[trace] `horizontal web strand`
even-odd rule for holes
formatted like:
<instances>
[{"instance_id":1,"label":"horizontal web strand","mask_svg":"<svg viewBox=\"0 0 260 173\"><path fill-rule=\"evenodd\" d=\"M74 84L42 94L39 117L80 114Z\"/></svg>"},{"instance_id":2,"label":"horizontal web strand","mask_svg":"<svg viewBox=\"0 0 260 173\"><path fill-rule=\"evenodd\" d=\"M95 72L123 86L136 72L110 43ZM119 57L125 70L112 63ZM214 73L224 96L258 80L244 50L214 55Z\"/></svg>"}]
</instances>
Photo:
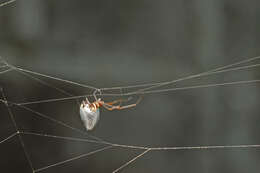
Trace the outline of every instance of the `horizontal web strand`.
<instances>
[{"instance_id":1,"label":"horizontal web strand","mask_svg":"<svg viewBox=\"0 0 260 173\"><path fill-rule=\"evenodd\" d=\"M255 144L251 145L247 144L237 145L214 145L202 146L204 145L198 146L184 146L164 147L145 147L139 146L141 147L135 146L131 146L111 143L111 145L105 147L79 156L74 157L70 159L53 164L47 166L42 168L36 169L35 172L38 172L49 168L55 166L63 164L95 153L114 147L119 147L133 149L141 149L146 150L115 170L114 172L117 172L122 169L129 165L131 163L145 154L150 151L154 151L175 150L191 150L220 149L229 149L231 148L236 149L240 149L244 148L245 149L260 148L260 144ZM21 134L28 135L35 135L45 137L55 138L59 139L68 140L91 143L101 143L96 141L79 138L78 138L59 136L44 134L29 132L20 132Z\"/></svg>"},{"instance_id":2,"label":"horizontal web strand","mask_svg":"<svg viewBox=\"0 0 260 173\"><path fill-rule=\"evenodd\" d=\"M224 69L239 65L260 59L260 56L256 56L258 57L255 57L247 59L234 63L220 67L204 72L188 76L174 80L165 82L152 83L136 85L124 86L118 87L102 88L99 89L103 90L112 90L125 88L124 89L130 88L147 87L149 88L142 89L145 90L150 90L150 89L159 87L170 84L185 80L199 77L204 76L206 76L211 74L222 73L219 71L221 71L225 72L237 68L226 69L228 70L223 71ZM152 87L149 87L150 85ZM246 66L249 67L251 66Z\"/></svg>"},{"instance_id":3,"label":"horizontal web strand","mask_svg":"<svg viewBox=\"0 0 260 173\"><path fill-rule=\"evenodd\" d=\"M203 76L207 76L213 74L214 74L231 71L235 70L239 70L241 69L255 67L260 65L256 64L251 66L240 67L228 69L225 68L227 68L234 67L232 66L238 65L260 59L260 56L256 56L258 57L255 57L244 60L228 65L224 66L211 70L204 72L198 74L192 75L174 80L166 82L154 83L146 84L136 85L121 87L99 88L102 90L110 90L128 88L134 88L139 87L152 86L139 90L141 91L148 90L166 85L186 80ZM63 79L40 73L18 67L11 65L8 66L18 69L16 70L18 70L33 74L44 77L60 81L67 83L73 84L79 86L96 90L97 90L100 89L92 86L82 84L68 80ZM7 62L4 63L8 64Z\"/></svg>"},{"instance_id":4,"label":"horizontal web strand","mask_svg":"<svg viewBox=\"0 0 260 173\"><path fill-rule=\"evenodd\" d=\"M216 149L235 148L260 148L260 144L248 144L230 145L212 145L188 146L179 146L163 147L141 146L129 145L121 144L111 143L106 145L110 146L124 148L134 149L151 150L155 151L166 150L192 150L211 149ZM45 134L30 132L20 132L21 134L28 135L33 135L51 138L55 138L64 140L73 141L83 142L90 143L95 143L104 144L104 143L96 141L86 139L82 138L78 138L70 137L60 136Z\"/></svg>"},{"instance_id":5,"label":"horizontal web strand","mask_svg":"<svg viewBox=\"0 0 260 173\"><path fill-rule=\"evenodd\" d=\"M220 74L221 73L234 71L239 70L247 69L251 68L258 67L260 64L257 64L253 65L245 66L233 68L221 70L222 69L224 68L219 68L215 70L211 70L208 72L201 73L196 75L193 75L182 78L177 79L172 81L166 82L153 86L138 90L138 92L146 91L149 90L164 86L172 84L183 81L196 78L203 77L216 74Z\"/></svg>"},{"instance_id":6,"label":"horizontal web strand","mask_svg":"<svg viewBox=\"0 0 260 173\"><path fill-rule=\"evenodd\" d=\"M104 144L105 145L117 147L123 148L134 149L149 149L148 147L140 146L129 145L119 144L107 142L91 140L82 138L78 138L62 136L52 135L48 134L44 134L32 132L20 132L21 134L26 135L31 135L44 137L60 139L64 140L73 141L83 142L90 143Z\"/></svg>"},{"instance_id":7,"label":"horizontal web strand","mask_svg":"<svg viewBox=\"0 0 260 173\"><path fill-rule=\"evenodd\" d=\"M50 99L39 101L35 101L23 103L19 103L19 105L33 104L38 103L49 102L53 101L57 101L71 99L76 99L84 97L87 97L94 96L89 94L87 95L75 96L67 97L59 99ZM260 64L255 64L253 65L252 65L240 67L233 68L219 71L211 71L213 72L206 74L208 75L213 74L217 74L227 72L238 70L240 70L252 68L260 66ZM102 94L102 96L116 96L131 95L139 93L142 94L147 93L149 92L141 92L140 90L138 91L128 93L114 94ZM175 83L180 81L184 80L184 78L180 78L180 79L175 80ZM160 92L160 90L154 90L152 91L156 91L156 93ZM194 79L194 77L196 75L192 75ZM191 79L191 76L187 76ZM187 79L187 77L185 77L186 81ZM166 91L161 91L164 92ZM96 94L99 95L101 94ZM257 58L259 58L258 56Z\"/></svg>"},{"instance_id":8,"label":"horizontal web strand","mask_svg":"<svg viewBox=\"0 0 260 173\"><path fill-rule=\"evenodd\" d=\"M172 91L185 90L194 89L205 88L221 86L225 86L242 84L246 84L259 83L260 81L260 80L246 80L242 81L238 81L222 83L209 84L203 85L199 85L183 87L178 87L166 89L157 90L147 91L140 92L140 91L126 93L118 94L97 94L97 96L128 96L142 94L147 94L160 93ZM53 99L49 99L34 101L18 103L14 103L19 106L34 104L45 103L61 101L70 100L88 97L93 97L93 95L91 94L86 94L88 95L83 95L68 97L59 98Z\"/></svg>"}]
</instances>

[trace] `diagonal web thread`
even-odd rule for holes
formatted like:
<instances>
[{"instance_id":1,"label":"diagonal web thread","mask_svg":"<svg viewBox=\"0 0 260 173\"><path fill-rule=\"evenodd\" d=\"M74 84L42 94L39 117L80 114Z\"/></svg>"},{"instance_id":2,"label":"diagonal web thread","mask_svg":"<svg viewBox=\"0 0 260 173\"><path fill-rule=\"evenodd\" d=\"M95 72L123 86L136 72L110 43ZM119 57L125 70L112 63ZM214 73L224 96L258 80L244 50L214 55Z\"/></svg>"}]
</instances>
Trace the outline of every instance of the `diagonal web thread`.
<instances>
[{"instance_id":1,"label":"diagonal web thread","mask_svg":"<svg viewBox=\"0 0 260 173\"><path fill-rule=\"evenodd\" d=\"M102 141L104 142L104 140L102 140L102 139L95 136L91 135L84 131L71 126L61 121L55 119L51 117L36 111L24 106L19 106L20 108L24 108L23 109L28 111L34 113L33 115L37 115L38 116L49 120L55 123L63 126L79 133L91 138L96 140L97 141Z\"/></svg>"},{"instance_id":2,"label":"diagonal web thread","mask_svg":"<svg viewBox=\"0 0 260 173\"><path fill-rule=\"evenodd\" d=\"M11 69L5 69L7 70L0 71L0 74L2 74L12 71L14 69L9 68Z\"/></svg>"},{"instance_id":3,"label":"diagonal web thread","mask_svg":"<svg viewBox=\"0 0 260 173\"><path fill-rule=\"evenodd\" d=\"M12 134L4 139L0 141L0 145L1 144L16 136L18 133L19 132L16 132Z\"/></svg>"},{"instance_id":4,"label":"diagonal web thread","mask_svg":"<svg viewBox=\"0 0 260 173\"><path fill-rule=\"evenodd\" d=\"M130 164L134 162L139 158L140 158L151 150L152 149L148 149L146 150L132 159L121 166L112 172L114 173L118 172L129 165Z\"/></svg>"},{"instance_id":5,"label":"diagonal web thread","mask_svg":"<svg viewBox=\"0 0 260 173\"><path fill-rule=\"evenodd\" d=\"M103 147L99 149L83 154L80 155L66 160L52 164L41 168L35 170L35 172L39 172L47 169L53 167L64 164L70 162L75 161L73 160L81 159L81 158L89 156L95 154L99 152L104 151L113 147L114 146L105 146L107 147Z\"/></svg>"},{"instance_id":6,"label":"diagonal web thread","mask_svg":"<svg viewBox=\"0 0 260 173\"><path fill-rule=\"evenodd\" d=\"M11 0L4 2L0 4L0 7L2 7L10 4L16 1L17 0Z\"/></svg>"},{"instance_id":7,"label":"diagonal web thread","mask_svg":"<svg viewBox=\"0 0 260 173\"><path fill-rule=\"evenodd\" d=\"M58 77L54 77L49 75L42 74L37 72L35 72L28 70L18 67L15 67L16 70L17 68L17 70L29 73L40 76L52 79L66 83L71 84L82 87L87 88L94 89L92 90L96 90L99 89L92 86L83 84L82 84L68 80L59 78Z\"/></svg>"}]
</instances>

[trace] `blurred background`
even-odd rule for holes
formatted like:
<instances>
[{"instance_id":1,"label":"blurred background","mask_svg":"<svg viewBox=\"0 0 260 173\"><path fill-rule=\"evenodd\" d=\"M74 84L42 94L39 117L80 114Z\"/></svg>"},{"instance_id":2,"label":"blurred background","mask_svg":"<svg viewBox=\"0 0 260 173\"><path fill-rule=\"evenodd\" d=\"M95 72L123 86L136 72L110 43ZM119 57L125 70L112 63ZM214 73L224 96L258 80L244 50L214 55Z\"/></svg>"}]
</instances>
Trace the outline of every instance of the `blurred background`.
<instances>
[{"instance_id":1,"label":"blurred background","mask_svg":"<svg viewBox=\"0 0 260 173\"><path fill-rule=\"evenodd\" d=\"M100 88L105 87L123 86L168 81L195 74L260 55L260 35L258 31L260 27L260 2L256 0L247 1L241 0L164 0L160 1L142 0L109 1L99 0L19 0L0 9L0 54L8 63L22 68ZM145 95L141 103L135 108L118 111L108 111L101 108L101 118L94 130L88 133L110 142L131 145L158 147L169 146L232 145L245 144L260 144L259 129L260 115L259 105L260 88L258 83L243 85L237 85L177 91ZM151 151L121 171L125 173L136 172L179 172L183 173L194 172L232 172L236 173L249 172L259 172L260 149L255 148L242 149L184 150L173 151ZM104 145L30 135L22 135L23 139L34 169L38 169L103 147ZM66 97L63 93L47 86L34 79L16 71L0 74L0 84L8 100L18 103L46 99ZM116 147L102 152L41 171L46 173L61 172L111 172L143 151L118 148ZM89 138L84 135L40 117L33 113L13 105L11 109L17 122L18 128L23 131L81 138ZM62 101L28 105L29 108L81 130L85 130L79 116L79 105L74 99ZM18 138L15 137L0 145L0 167L3 172L32 172ZM259 68L243 70L193 79L169 86L168 88L256 79L260 79ZM62 89L73 95L91 94L92 90L34 75L48 84ZM4 103L0 105L0 140L4 139L15 131ZM108 102L119 97L101 97ZM123 90L115 93L128 92ZM255 61L250 64L260 63Z\"/></svg>"}]
</instances>

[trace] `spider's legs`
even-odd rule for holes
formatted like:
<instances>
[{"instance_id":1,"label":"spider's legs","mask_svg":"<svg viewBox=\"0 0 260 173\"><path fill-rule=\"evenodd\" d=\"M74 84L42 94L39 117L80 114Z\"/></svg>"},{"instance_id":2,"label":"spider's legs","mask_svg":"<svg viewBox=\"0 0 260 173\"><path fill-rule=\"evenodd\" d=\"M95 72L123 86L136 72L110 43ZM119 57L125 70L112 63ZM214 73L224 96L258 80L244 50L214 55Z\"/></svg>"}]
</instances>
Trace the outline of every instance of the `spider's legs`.
<instances>
[{"instance_id":1,"label":"spider's legs","mask_svg":"<svg viewBox=\"0 0 260 173\"><path fill-rule=\"evenodd\" d=\"M105 107L106 109L111 111L112 110L116 110L114 109L119 110L120 110L129 108L134 107L138 104L134 103L136 104L125 105L127 106L123 106L117 105L119 106L113 106L112 104L112 106L105 103L103 105L104 109Z\"/></svg>"},{"instance_id":2,"label":"spider's legs","mask_svg":"<svg viewBox=\"0 0 260 173\"><path fill-rule=\"evenodd\" d=\"M120 99L110 102L106 102L107 105L114 106L114 104L115 104L119 103L119 107L122 103L122 102L126 102L130 100L128 99Z\"/></svg>"},{"instance_id":3,"label":"spider's legs","mask_svg":"<svg viewBox=\"0 0 260 173\"><path fill-rule=\"evenodd\" d=\"M137 106L137 104L141 101L142 97L140 97L136 102L136 103L123 106L117 105L118 106L114 106L112 103L111 105L112 101L109 105L109 103L104 103L103 106L105 108L108 110L116 110L114 109L120 110L129 108ZM117 101L113 101L117 103L118 102L120 102L121 104L122 100L115 100Z\"/></svg>"},{"instance_id":4,"label":"spider's legs","mask_svg":"<svg viewBox=\"0 0 260 173\"><path fill-rule=\"evenodd\" d=\"M112 106L108 104L104 103L102 106L108 110L110 111L116 109L115 107L120 107L118 106Z\"/></svg>"},{"instance_id":5,"label":"spider's legs","mask_svg":"<svg viewBox=\"0 0 260 173\"><path fill-rule=\"evenodd\" d=\"M131 100L133 98L131 97L130 97L126 99L120 99L110 102L105 102L106 104L112 106L116 106L114 104L119 103L117 106L122 106L120 105L124 102L127 102Z\"/></svg>"}]
</instances>

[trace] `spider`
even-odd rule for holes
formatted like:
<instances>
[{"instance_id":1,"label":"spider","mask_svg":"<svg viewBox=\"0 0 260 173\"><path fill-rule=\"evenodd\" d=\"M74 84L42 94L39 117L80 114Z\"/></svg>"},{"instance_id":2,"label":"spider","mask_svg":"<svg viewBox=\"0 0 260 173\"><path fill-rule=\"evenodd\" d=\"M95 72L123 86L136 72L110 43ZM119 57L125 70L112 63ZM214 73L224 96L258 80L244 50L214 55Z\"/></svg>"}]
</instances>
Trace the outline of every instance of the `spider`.
<instances>
[{"instance_id":1,"label":"spider","mask_svg":"<svg viewBox=\"0 0 260 173\"><path fill-rule=\"evenodd\" d=\"M84 100L82 102L80 106L80 115L82 122L83 120L84 125L87 130L91 130L94 128L98 121L100 116L100 112L99 108L102 107L110 111L115 110L120 110L134 107L141 101L141 97L138 99L136 103L123 106L121 106L122 103L130 100L130 98L126 100L121 99L110 102L106 102L96 97L96 92L99 90L95 90L93 94L95 101L91 103L87 98Z\"/></svg>"}]
</instances>

